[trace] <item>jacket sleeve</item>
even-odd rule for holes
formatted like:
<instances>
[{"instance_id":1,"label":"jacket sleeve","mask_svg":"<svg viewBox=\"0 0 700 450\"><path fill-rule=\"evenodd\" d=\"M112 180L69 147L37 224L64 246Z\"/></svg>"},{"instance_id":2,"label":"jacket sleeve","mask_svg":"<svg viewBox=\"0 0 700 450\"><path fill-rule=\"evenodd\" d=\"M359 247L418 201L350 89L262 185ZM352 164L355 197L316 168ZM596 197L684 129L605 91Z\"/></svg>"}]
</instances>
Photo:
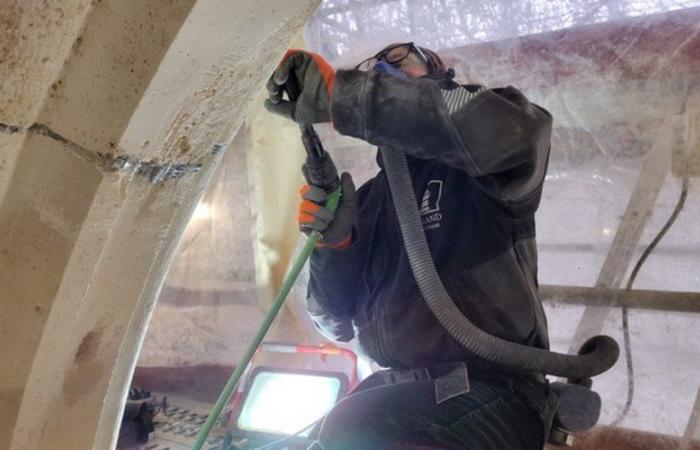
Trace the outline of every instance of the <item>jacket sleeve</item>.
<instances>
[{"instance_id":1,"label":"jacket sleeve","mask_svg":"<svg viewBox=\"0 0 700 450\"><path fill-rule=\"evenodd\" d=\"M544 177L549 153L552 119L546 110L529 102L519 91L512 87L485 90L450 113L444 98L444 91L434 79L404 79L377 72L364 72L356 70L338 70L332 100L333 125L338 132L359 138L376 145L399 149L418 158L433 159L465 171L476 180L485 192L504 206L516 209L523 203L531 204L530 197L539 193Z\"/></svg>"},{"instance_id":2,"label":"jacket sleeve","mask_svg":"<svg viewBox=\"0 0 700 450\"><path fill-rule=\"evenodd\" d=\"M354 336L354 330L352 324L352 318L355 311L357 287L360 276L360 265L358 261L361 254L362 242L355 242L347 249L343 250L321 249L314 249L310 258L310 273L306 301L306 308L308 313L321 333L331 340L346 342L351 340Z\"/></svg>"}]
</instances>

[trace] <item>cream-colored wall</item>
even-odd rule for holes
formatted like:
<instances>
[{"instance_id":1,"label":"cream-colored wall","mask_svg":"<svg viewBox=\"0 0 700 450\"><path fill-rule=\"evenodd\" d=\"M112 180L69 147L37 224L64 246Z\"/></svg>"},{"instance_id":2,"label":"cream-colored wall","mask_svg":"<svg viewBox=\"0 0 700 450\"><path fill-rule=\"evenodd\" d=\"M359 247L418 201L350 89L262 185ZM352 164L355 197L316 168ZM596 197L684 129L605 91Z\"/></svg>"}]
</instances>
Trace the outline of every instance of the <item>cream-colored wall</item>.
<instances>
[{"instance_id":1,"label":"cream-colored wall","mask_svg":"<svg viewBox=\"0 0 700 450\"><path fill-rule=\"evenodd\" d=\"M0 80L0 200L0 352L4 357L0 372L0 449L74 448L112 449L128 382L156 299L180 236L215 167L265 79L292 36L316 6L317 1L133 0L46 2L18 0L2 7L0 19Z\"/></svg>"}]
</instances>

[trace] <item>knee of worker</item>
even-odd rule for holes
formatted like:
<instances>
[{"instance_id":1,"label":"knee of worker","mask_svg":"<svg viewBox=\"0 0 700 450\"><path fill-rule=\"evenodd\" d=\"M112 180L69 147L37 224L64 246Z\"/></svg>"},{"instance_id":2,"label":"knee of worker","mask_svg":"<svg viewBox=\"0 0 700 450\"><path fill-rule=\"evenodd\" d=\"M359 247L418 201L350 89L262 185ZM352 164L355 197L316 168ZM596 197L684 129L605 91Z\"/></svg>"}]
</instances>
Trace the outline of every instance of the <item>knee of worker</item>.
<instances>
[{"instance_id":1,"label":"knee of worker","mask_svg":"<svg viewBox=\"0 0 700 450\"><path fill-rule=\"evenodd\" d=\"M381 422L386 422L393 414L412 415L419 415L425 408L431 408L434 403L434 386L432 382L427 380L407 383L393 384L375 386L352 394L337 404L324 420L323 428L329 430L334 429L338 426L345 428L351 425L355 427L363 427Z\"/></svg>"},{"instance_id":2,"label":"knee of worker","mask_svg":"<svg viewBox=\"0 0 700 450\"><path fill-rule=\"evenodd\" d=\"M413 441L425 439L426 430L430 428L429 417L425 417L421 412L432 407L434 400L432 382L416 382L376 387L354 394L340 402L326 417L321 427L318 438L323 445L324 450L362 449L367 450L375 448L393 448L397 441Z\"/></svg>"},{"instance_id":3,"label":"knee of worker","mask_svg":"<svg viewBox=\"0 0 700 450\"><path fill-rule=\"evenodd\" d=\"M318 434L318 440L324 450L356 450L360 448L370 450L377 448L387 449L381 444L381 432L377 434L377 428L381 428L380 422L384 422L387 418L387 409L392 410L391 406L382 403L383 393L381 388L362 391L347 398L338 404L325 418Z\"/></svg>"},{"instance_id":4,"label":"knee of worker","mask_svg":"<svg viewBox=\"0 0 700 450\"><path fill-rule=\"evenodd\" d=\"M323 445L324 450L333 449L342 449L346 440L353 435L357 435L359 431L365 432L369 421L374 413L375 399L370 395L365 392L361 392L342 401L325 417L318 435L319 440Z\"/></svg>"}]
</instances>

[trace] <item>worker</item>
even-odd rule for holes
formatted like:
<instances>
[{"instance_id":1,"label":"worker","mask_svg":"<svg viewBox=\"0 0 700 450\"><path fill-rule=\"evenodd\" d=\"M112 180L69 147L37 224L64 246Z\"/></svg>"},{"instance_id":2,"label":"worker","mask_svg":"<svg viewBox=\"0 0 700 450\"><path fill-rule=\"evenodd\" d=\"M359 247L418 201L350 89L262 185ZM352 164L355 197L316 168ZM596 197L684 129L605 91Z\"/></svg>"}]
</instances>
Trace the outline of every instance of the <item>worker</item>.
<instances>
[{"instance_id":1,"label":"worker","mask_svg":"<svg viewBox=\"0 0 700 450\"><path fill-rule=\"evenodd\" d=\"M481 329L500 338L548 350L547 323L538 293L534 214L539 204L550 149L551 115L512 87L489 89L479 85L459 85L436 52L410 43L397 43L388 46L350 70L334 70L321 56L303 51L288 51L268 83L267 109L303 124L331 122L336 131L384 148L405 153L426 237L440 278L460 311ZM326 417L317 435L321 449L330 450L422 449L542 450L550 416L551 399L545 377L488 362L467 351L438 323L421 296L408 261L381 156L377 156L380 172L356 191L350 174L341 175L342 199L334 215L324 207L328 193L311 184L302 187L299 226L306 234L317 229L323 236L311 256L306 309L322 332L336 341L349 341L357 336L362 351L384 369L371 375Z\"/></svg>"}]
</instances>

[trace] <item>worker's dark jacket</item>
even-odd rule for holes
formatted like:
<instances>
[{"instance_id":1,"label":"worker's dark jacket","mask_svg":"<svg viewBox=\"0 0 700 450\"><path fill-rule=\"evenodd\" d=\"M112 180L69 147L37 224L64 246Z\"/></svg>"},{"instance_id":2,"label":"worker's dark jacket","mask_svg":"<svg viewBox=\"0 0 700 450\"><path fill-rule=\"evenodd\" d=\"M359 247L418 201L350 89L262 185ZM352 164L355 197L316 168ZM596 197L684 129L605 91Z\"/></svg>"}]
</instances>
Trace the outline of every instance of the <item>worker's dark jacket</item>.
<instances>
[{"instance_id":1,"label":"worker's dark jacket","mask_svg":"<svg viewBox=\"0 0 700 450\"><path fill-rule=\"evenodd\" d=\"M482 329L504 339L548 349L546 320L537 291L537 262L534 215L539 202L548 159L552 119L548 112L525 99L515 88L486 90L478 86L460 86L448 80L403 79L379 73L350 70L337 72L332 105L333 123L337 131L377 145L406 152L427 239L438 271L449 294L465 315ZM380 365L397 368L419 368L451 361L480 362L445 332L429 310L417 288L404 247L384 170L358 190L359 210L357 227L352 246L345 250L316 249L312 254L307 309L321 330L334 340L347 341L357 334L363 350Z\"/></svg>"}]
</instances>

